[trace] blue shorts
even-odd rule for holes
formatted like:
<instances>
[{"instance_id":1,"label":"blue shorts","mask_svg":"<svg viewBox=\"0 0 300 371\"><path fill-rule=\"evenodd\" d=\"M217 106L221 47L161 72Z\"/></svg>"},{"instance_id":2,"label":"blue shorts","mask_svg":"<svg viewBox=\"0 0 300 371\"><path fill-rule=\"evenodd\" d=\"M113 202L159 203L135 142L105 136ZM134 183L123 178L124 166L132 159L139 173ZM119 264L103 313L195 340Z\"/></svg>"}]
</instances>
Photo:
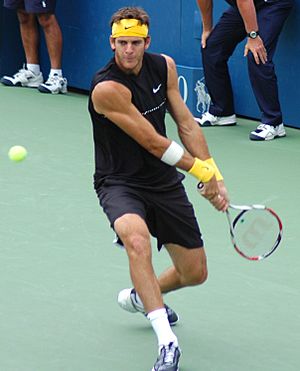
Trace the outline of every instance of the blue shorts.
<instances>
[{"instance_id":1,"label":"blue shorts","mask_svg":"<svg viewBox=\"0 0 300 371\"><path fill-rule=\"evenodd\" d=\"M23 9L28 13L38 14L43 13L54 13L56 4L56 0L4 0L4 7L11 9Z\"/></svg>"}]
</instances>

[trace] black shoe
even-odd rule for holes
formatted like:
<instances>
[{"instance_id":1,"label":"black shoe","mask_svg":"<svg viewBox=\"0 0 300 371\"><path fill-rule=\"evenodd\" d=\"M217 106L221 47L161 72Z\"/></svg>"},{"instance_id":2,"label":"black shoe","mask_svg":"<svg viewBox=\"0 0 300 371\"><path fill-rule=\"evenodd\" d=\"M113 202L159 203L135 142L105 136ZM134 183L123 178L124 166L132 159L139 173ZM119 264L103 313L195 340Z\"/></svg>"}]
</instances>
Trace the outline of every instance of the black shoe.
<instances>
[{"instance_id":1,"label":"black shoe","mask_svg":"<svg viewBox=\"0 0 300 371\"><path fill-rule=\"evenodd\" d=\"M179 347L174 345L175 344L171 343L169 345L161 347L160 349L160 353L155 364L152 369L152 371L179 371L179 359L181 355L181 351Z\"/></svg>"},{"instance_id":2,"label":"black shoe","mask_svg":"<svg viewBox=\"0 0 300 371\"><path fill-rule=\"evenodd\" d=\"M178 321L179 323L179 317L176 312L167 305L165 303L165 308L168 316L168 320L171 326L177 325L176 324Z\"/></svg>"}]
</instances>

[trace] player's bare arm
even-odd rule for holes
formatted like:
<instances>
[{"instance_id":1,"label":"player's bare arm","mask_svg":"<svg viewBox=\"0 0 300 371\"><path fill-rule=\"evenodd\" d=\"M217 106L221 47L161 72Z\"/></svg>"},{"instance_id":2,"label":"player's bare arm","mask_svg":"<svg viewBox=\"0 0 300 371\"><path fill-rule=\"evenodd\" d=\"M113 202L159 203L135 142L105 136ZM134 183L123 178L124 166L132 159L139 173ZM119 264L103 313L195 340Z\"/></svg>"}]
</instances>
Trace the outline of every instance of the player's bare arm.
<instances>
[{"instance_id":1,"label":"player's bare arm","mask_svg":"<svg viewBox=\"0 0 300 371\"><path fill-rule=\"evenodd\" d=\"M252 31L259 31L257 19L255 6L253 0L237 0L237 5L240 13L243 19L246 31L248 34ZM257 64L261 63L259 62L266 63L267 61L267 53L263 42L259 35L254 39L248 38L247 44L245 45L244 56L248 55L249 51L252 52L254 58Z\"/></svg>"},{"instance_id":2,"label":"player's bare arm","mask_svg":"<svg viewBox=\"0 0 300 371\"><path fill-rule=\"evenodd\" d=\"M168 109L178 128L178 133L183 144L192 156L200 158L201 160L205 160L211 157L208 147L201 128L196 123L191 113L182 99L178 86L178 78L176 66L174 60L168 56L164 55L167 63L168 71L168 84L167 89Z\"/></svg>"},{"instance_id":3,"label":"player's bare arm","mask_svg":"<svg viewBox=\"0 0 300 371\"><path fill-rule=\"evenodd\" d=\"M145 149L156 157L161 159L163 155L171 144L171 140L160 135L153 127L148 120L146 120L131 102L131 92L123 85L113 81L106 81L98 84L95 88L92 95L93 104L96 111L104 115L127 134L131 137ZM185 151L181 159L176 164L176 166L183 170L188 171L193 165L195 158Z\"/></svg>"},{"instance_id":4,"label":"player's bare arm","mask_svg":"<svg viewBox=\"0 0 300 371\"><path fill-rule=\"evenodd\" d=\"M200 127L195 121L193 116L185 104L180 94L178 86L178 78L176 66L174 60L168 56L164 55L167 62L168 70L168 87L167 85L168 108L170 113L178 127L178 133L181 140L188 152L194 157L204 160L211 158L206 140ZM219 185L218 185L214 176L209 183L207 181L203 194L206 198L210 200L217 209L224 209L227 205L227 192L222 180ZM222 197L217 197L221 194Z\"/></svg>"}]
</instances>

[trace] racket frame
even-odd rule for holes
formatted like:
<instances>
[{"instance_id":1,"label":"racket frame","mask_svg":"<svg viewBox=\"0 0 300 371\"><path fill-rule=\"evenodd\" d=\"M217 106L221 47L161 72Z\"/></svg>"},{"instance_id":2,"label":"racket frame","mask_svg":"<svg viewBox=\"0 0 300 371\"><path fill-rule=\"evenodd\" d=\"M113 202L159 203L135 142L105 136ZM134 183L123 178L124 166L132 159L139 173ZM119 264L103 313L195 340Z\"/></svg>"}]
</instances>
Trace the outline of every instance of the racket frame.
<instances>
[{"instance_id":1,"label":"racket frame","mask_svg":"<svg viewBox=\"0 0 300 371\"><path fill-rule=\"evenodd\" d=\"M229 226L230 232L231 241L236 251L243 257L248 260L253 261L259 261L264 259L271 255L277 248L281 241L282 237L282 224L281 220L274 210L263 205L256 204L252 205L239 205L229 204L229 208L240 211L239 214L232 219L230 213L228 209L226 210L226 214ZM234 228L237 222L246 212L251 210L264 210L269 212L277 221L279 229L278 235L271 249L265 253L261 255L251 256L246 255L243 251L240 250L237 244L234 232Z\"/></svg>"}]
</instances>

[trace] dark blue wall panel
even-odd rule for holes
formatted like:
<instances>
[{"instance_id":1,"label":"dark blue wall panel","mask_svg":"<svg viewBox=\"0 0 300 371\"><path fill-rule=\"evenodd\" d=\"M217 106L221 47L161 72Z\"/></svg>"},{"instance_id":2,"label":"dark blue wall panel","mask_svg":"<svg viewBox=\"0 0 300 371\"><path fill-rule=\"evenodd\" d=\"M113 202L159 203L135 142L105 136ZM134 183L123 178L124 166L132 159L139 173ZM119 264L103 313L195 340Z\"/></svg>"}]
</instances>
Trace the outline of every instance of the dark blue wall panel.
<instances>
[{"instance_id":1,"label":"dark blue wall panel","mask_svg":"<svg viewBox=\"0 0 300 371\"><path fill-rule=\"evenodd\" d=\"M122 0L114 1L109 0L91 1L83 3L78 0L70 1L58 1L57 15L61 25L64 37L64 50L63 67L67 77L71 86L88 89L92 75L99 68L103 66L112 55L109 43L110 30L109 23L112 13L121 7L129 5L143 6L151 16L151 26L150 33L153 39L149 50L157 52L163 52L172 56L177 60L180 56L180 26L181 20L180 16L181 4L180 0L163 0L158 6L157 2L151 0L145 1L126 1ZM47 55L46 50L43 50L42 57L44 66L47 62ZM73 8L76 11L69 11ZM162 21L162 14L165 19Z\"/></svg>"},{"instance_id":2,"label":"dark blue wall panel","mask_svg":"<svg viewBox=\"0 0 300 371\"><path fill-rule=\"evenodd\" d=\"M22 65L25 59L20 36L18 23L16 13L13 11L8 10L0 6L0 77L4 74L12 74L16 72Z\"/></svg>"}]
</instances>

